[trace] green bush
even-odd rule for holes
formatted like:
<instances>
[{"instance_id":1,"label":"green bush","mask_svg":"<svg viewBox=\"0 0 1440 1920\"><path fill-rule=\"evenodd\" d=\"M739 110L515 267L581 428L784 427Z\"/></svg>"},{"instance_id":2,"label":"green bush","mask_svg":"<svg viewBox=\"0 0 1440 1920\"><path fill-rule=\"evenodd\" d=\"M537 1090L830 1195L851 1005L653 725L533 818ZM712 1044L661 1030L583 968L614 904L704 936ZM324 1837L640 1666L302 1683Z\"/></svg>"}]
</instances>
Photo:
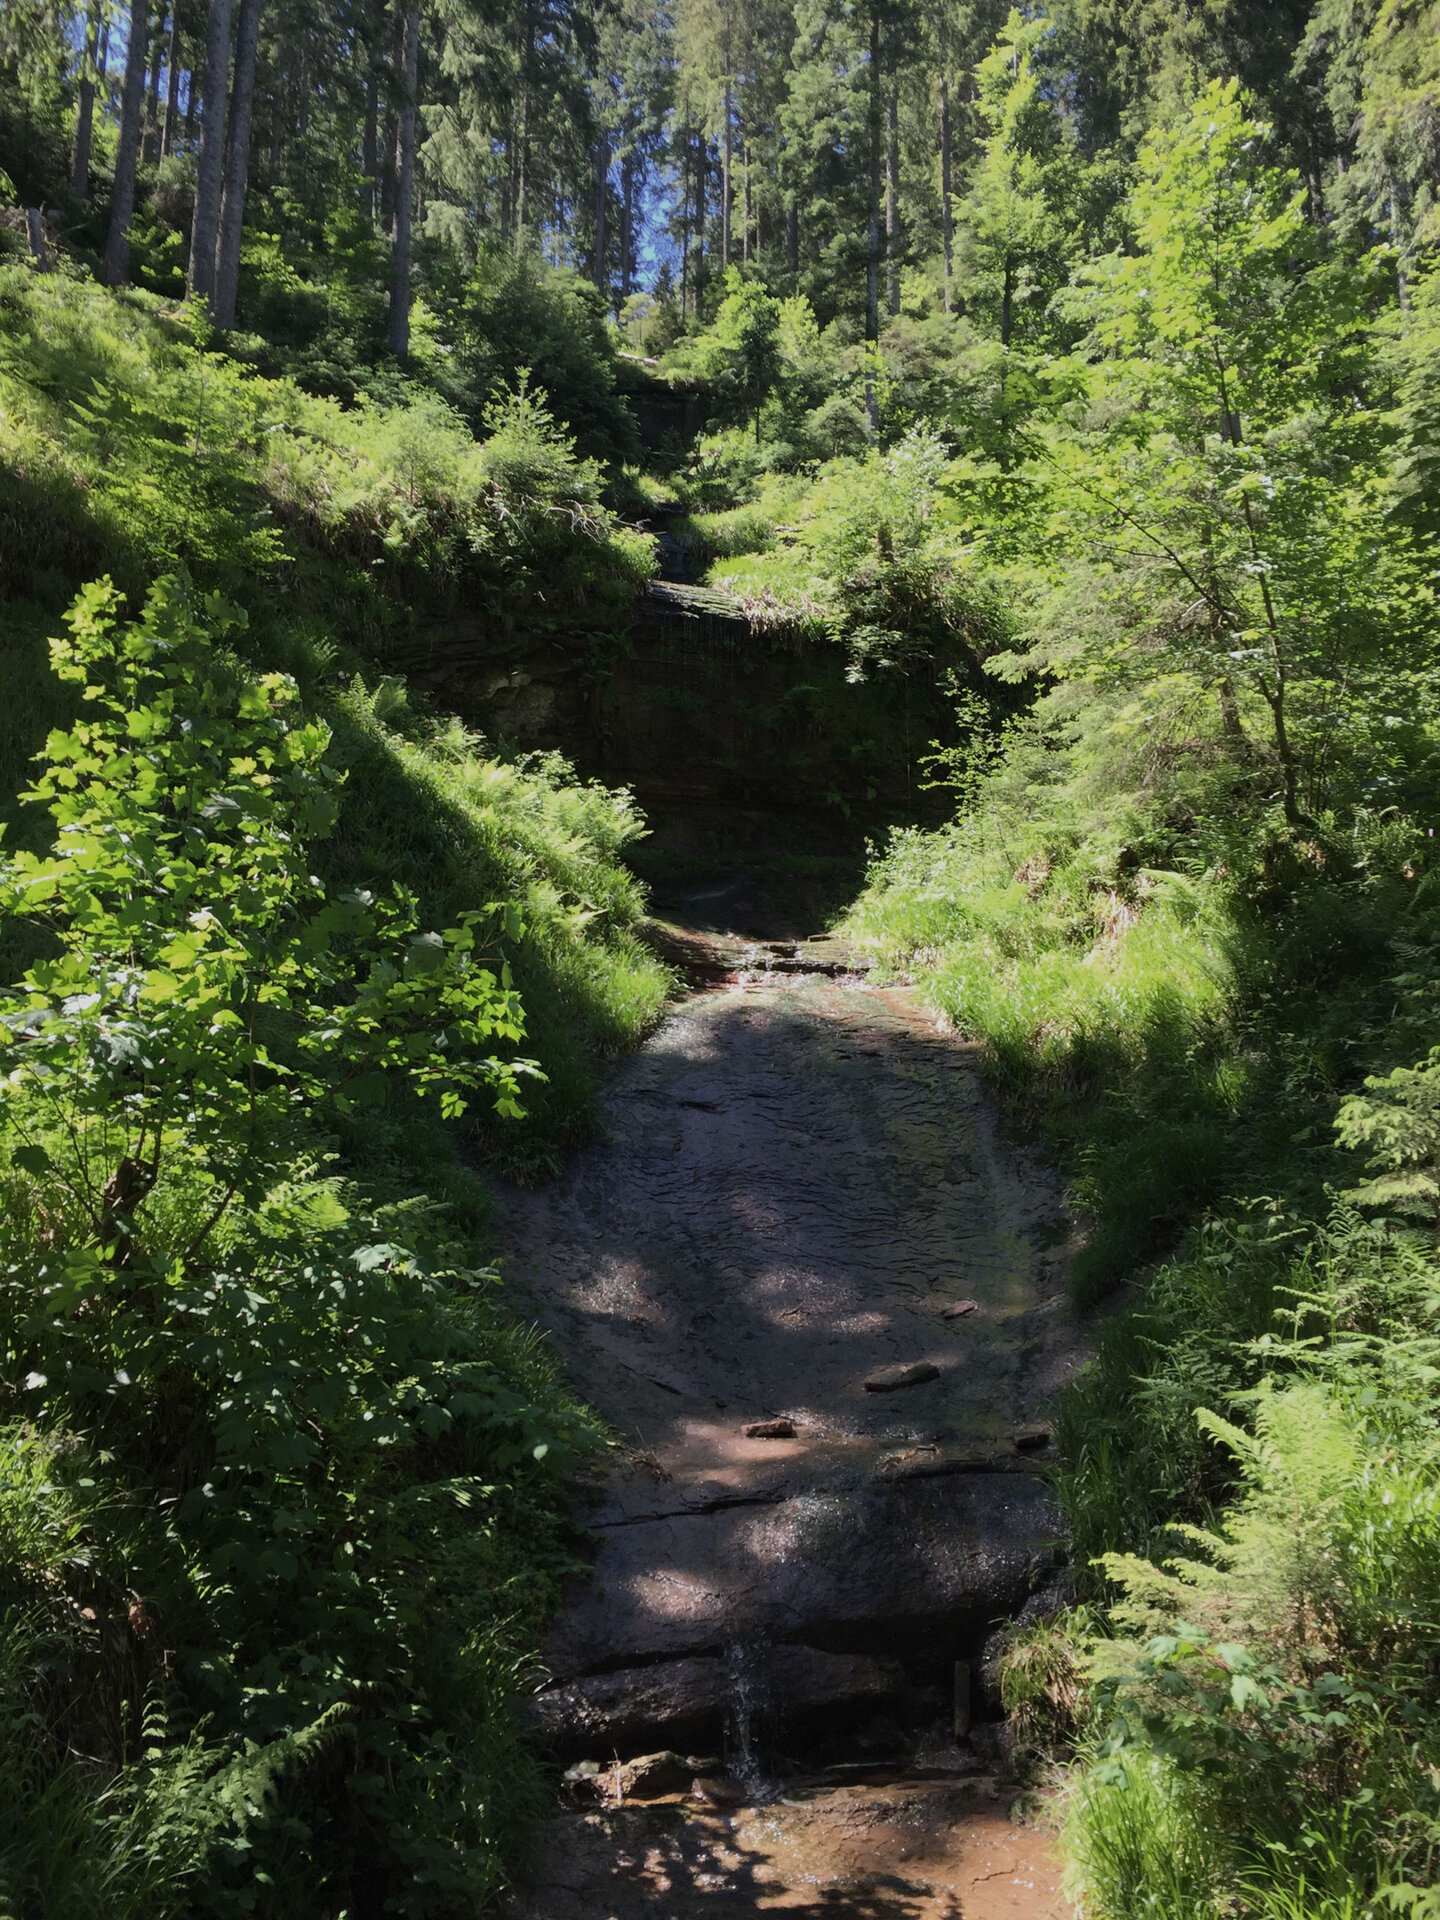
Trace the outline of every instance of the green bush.
<instances>
[{"instance_id":1,"label":"green bush","mask_svg":"<svg viewBox=\"0 0 1440 1920\"><path fill-rule=\"evenodd\" d=\"M279 594L287 618L264 621L266 630L308 617L325 622L337 639L366 648L410 622L412 608L444 611L460 595L509 610L551 595L560 617L585 629L614 619L654 570L652 543L620 526L599 503L600 475L522 378L483 409L484 445L478 445L461 414L434 393L411 390L399 404L342 406L209 349L195 316L133 291L121 299L85 283L0 264L0 466L8 483L2 591L57 606L84 576L108 569L133 597L161 570L183 564L204 587L221 589L257 615Z\"/></svg>"},{"instance_id":2,"label":"green bush","mask_svg":"<svg viewBox=\"0 0 1440 1920\"><path fill-rule=\"evenodd\" d=\"M669 521L667 531L697 564L703 567L716 559L761 552L771 545L773 527L769 515L757 504L714 512L703 512L679 516Z\"/></svg>"},{"instance_id":3,"label":"green bush","mask_svg":"<svg viewBox=\"0 0 1440 1920\"><path fill-rule=\"evenodd\" d=\"M212 638L231 611L166 581L131 624L108 583L83 592L53 658L80 695L80 715L50 736L34 791L60 831L55 851L17 850L2 870L7 909L42 921L48 944L3 1008L6 1078L0 1137L0 1332L9 1402L0 1455L0 1608L7 1620L0 1706L10 1720L12 1799L0 1828L0 1881L20 1911L278 1913L352 1905L359 1879L396 1913L470 1912L497 1887L543 1795L515 1710L567 1550L562 1472L590 1431L555 1385L540 1344L502 1316L475 1235L479 1199L436 1122L477 1092L504 1116L527 1081L522 1003L492 947L528 890L543 956L583 937L574 917L634 913L634 889L609 864L634 827L624 802L575 784L565 767L488 768L453 734L444 761L386 733L371 696L351 695L348 724L397 760L402 787L448 763L437 794L495 854L488 871L457 846L455 920L431 934L395 873L343 887L317 879L317 850L344 817L329 733L278 674L254 678ZM467 890L482 876L511 882L503 907ZM570 908L558 885L588 886L594 907ZM359 1135L366 1145L338 1172L336 1147Z\"/></svg>"},{"instance_id":4,"label":"green bush","mask_svg":"<svg viewBox=\"0 0 1440 1920\"><path fill-rule=\"evenodd\" d=\"M1258 1911L1341 1911L1347 1896L1366 1912L1378 1891L1411 1880L1430 1885L1440 1833L1440 1710L1432 1679L1440 1486L1434 1442L1433 1344L1437 1270L1431 1257L1388 1259L1341 1223L1324 1286L1302 1296L1293 1324L1301 1341L1263 1351L1267 1374L1247 1401L1248 1430L1202 1411L1198 1425L1238 1463L1238 1495L1214 1530L1176 1529L1181 1551L1158 1566L1134 1556L1108 1556L1105 1569L1121 1594L1110 1611L1117 1638L1096 1640L1090 1660L1093 1734L1074 1798L1070 1833L1087 1898L1101 1916L1155 1912L1156 1889L1175 1875L1173 1911L1204 1913L1235 1899Z\"/></svg>"},{"instance_id":5,"label":"green bush","mask_svg":"<svg viewBox=\"0 0 1440 1920\"><path fill-rule=\"evenodd\" d=\"M588 647L619 624L654 565L652 541L619 525L600 503L601 473L555 425L542 395L523 384L486 409L486 440L476 443L458 412L432 394L349 410L207 350L201 338L144 294L113 295L75 281L0 268L0 470L5 480L0 565L0 681L7 694L0 734L0 786L15 793L47 731L74 711L66 689L43 670L50 609L67 601L79 580L108 570L136 606L156 571L183 564L202 589L221 591L250 615L238 644L249 662L287 672L333 730L332 757L351 768L333 849L346 864L334 877L401 883L423 898L440 925L493 898L528 900L525 936L499 941L524 988L537 1048L549 1073L523 1124L499 1132L516 1167L541 1168L586 1123L595 1060L634 1040L662 1005L669 979L632 934L644 906L618 865L619 850L642 829L633 808L551 762L507 768L451 723L411 710L402 690L373 667L420 610L441 614L458 597L500 623L532 618ZM35 934L13 918L0 931L0 950L21 969L34 956ZM36 820L22 812L9 823L17 845L35 844Z\"/></svg>"},{"instance_id":6,"label":"green bush","mask_svg":"<svg viewBox=\"0 0 1440 1920\"><path fill-rule=\"evenodd\" d=\"M761 626L824 630L847 650L854 679L873 673L904 673L938 661L971 680L981 659L1005 645L1007 626L998 601L954 526L943 492L950 455L934 428L916 428L886 452L831 463L810 483L773 477L760 495L781 546L779 553L745 557L713 568L712 583L733 594ZM742 514L701 516L703 526L720 522L750 532Z\"/></svg>"},{"instance_id":7,"label":"green bush","mask_svg":"<svg viewBox=\"0 0 1440 1920\"><path fill-rule=\"evenodd\" d=\"M325 706L334 730L334 758L348 770L335 836L322 851L321 870L332 878L402 886L415 894L432 923L445 924L479 901L498 899L517 904L524 933L500 940L526 1008L528 1043L545 1070L545 1080L527 1086L525 1118L494 1128L474 1109L465 1124L486 1130L485 1146L519 1175L552 1169L559 1146L584 1134L591 1120L595 1066L633 1044L657 1019L670 989L671 975L642 945L636 929L645 911L643 893L619 858L645 831L629 795L579 780L560 756L533 756L514 763L497 760L458 723L417 720L391 682L370 693L358 682Z\"/></svg>"},{"instance_id":8,"label":"green bush","mask_svg":"<svg viewBox=\"0 0 1440 1920\"><path fill-rule=\"evenodd\" d=\"M476 392L488 397L518 384L529 369L543 380L558 419L586 457L617 465L639 457L639 444L633 415L616 388L614 351L607 333L601 295L572 271L550 266L535 252L496 245L482 252L469 281L455 288L456 358Z\"/></svg>"}]
</instances>

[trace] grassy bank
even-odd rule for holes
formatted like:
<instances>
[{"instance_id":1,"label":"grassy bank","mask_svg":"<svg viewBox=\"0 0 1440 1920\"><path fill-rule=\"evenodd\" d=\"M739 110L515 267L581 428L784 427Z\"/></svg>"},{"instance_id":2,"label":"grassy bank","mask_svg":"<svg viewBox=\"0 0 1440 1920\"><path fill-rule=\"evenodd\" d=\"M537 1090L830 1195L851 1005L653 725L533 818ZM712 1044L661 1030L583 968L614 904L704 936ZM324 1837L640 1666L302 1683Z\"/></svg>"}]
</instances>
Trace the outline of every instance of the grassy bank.
<instances>
[{"instance_id":1,"label":"grassy bank","mask_svg":"<svg viewBox=\"0 0 1440 1920\"><path fill-rule=\"evenodd\" d=\"M1038 693L1030 713L936 761L960 802L951 828L899 835L873 867L851 925L975 1040L1015 1123L1057 1153L1088 1231L1073 1283L1081 1303L1107 1302L1092 1362L1060 1398L1058 1475L1082 1606L1012 1648L1005 1690L1036 1753L1069 1760L1061 1792L1074 1888L1096 1920L1236 1914L1312 1920L1432 1909L1440 1859L1436 1391L1440 926L1433 512L1419 411L1440 303L1433 274L1398 313L1377 254L1349 262L1307 229L1292 177L1266 166L1236 90L1218 87L1146 150L1128 206L1135 248L1078 275L1066 311L1090 330L1066 372L1080 396L1030 426L1018 471L956 461L947 491L1011 612L1011 646L988 666ZM1342 337L1351 356L1337 386L1320 361Z\"/></svg>"},{"instance_id":2,"label":"grassy bank","mask_svg":"<svg viewBox=\"0 0 1440 1920\"><path fill-rule=\"evenodd\" d=\"M452 610L513 623L542 617L547 629L584 648L613 631L654 566L652 542L621 525L601 503L604 475L551 420L540 396L516 390L492 404L483 441L418 380L399 404L343 408L210 347L191 312L132 289L115 295L80 277L38 276L0 261L0 466L6 504L0 562L1 794L18 793L30 757L74 703L45 670L46 638L80 581L109 574L135 606L151 580L176 566L247 615L237 646L254 669L285 671L333 728L336 760L350 769L334 848L335 874L412 886L432 919L496 894L527 900L527 936L506 953L527 996L532 1037L550 1077L509 1147L546 1155L584 1115L588 1062L624 1044L653 1016L665 983L627 934L642 910L615 857L641 826L625 802L577 783L557 761L502 768L443 715L411 709L402 685L383 674L387 643ZM22 844L47 826L7 805L2 812Z\"/></svg>"},{"instance_id":3,"label":"grassy bank","mask_svg":"<svg viewBox=\"0 0 1440 1920\"><path fill-rule=\"evenodd\" d=\"M1212 1914L1221 1899L1263 1916L1384 1913L1383 1890L1428 1887L1434 1870L1440 1716L1430 1667L1437 1605L1432 1538L1440 1478L1434 1448L1435 1116L1440 901L1425 814L1337 821L1322 849L1216 821L1210 847L1164 827L1165 790L1098 802L1075 755L1021 736L979 782L959 823L940 833L902 833L875 864L848 927L912 977L955 1029L979 1040L988 1076L1018 1128L1059 1156L1088 1234L1071 1282L1080 1303L1107 1302L1094 1359L1058 1403L1061 1497L1083 1606L1014 1650L1007 1689L1037 1752L1077 1753L1064 1790L1073 1873L1089 1909L1108 1916Z\"/></svg>"},{"instance_id":4,"label":"grassy bank","mask_svg":"<svg viewBox=\"0 0 1440 1920\"><path fill-rule=\"evenodd\" d=\"M456 603L522 619L544 593L547 619L586 644L624 609L653 559L599 504L602 480L526 390L499 399L480 443L422 387L390 407L340 408L218 353L160 301L0 264L0 494L4 494L0 788L41 790L6 806L4 958L6 1071L0 1439L0 1692L11 1784L0 1826L0 1905L26 1914L473 1914L503 1882L545 1795L517 1713L571 1547L563 1487L593 1437L538 1341L512 1321L491 1264L483 1169L542 1175L586 1125L597 1067L655 1019L670 983L636 938L643 897L620 857L642 828L628 797L582 781L558 758L506 760L382 673L386 638ZM115 581L65 623L76 587L102 575Z\"/></svg>"}]
</instances>

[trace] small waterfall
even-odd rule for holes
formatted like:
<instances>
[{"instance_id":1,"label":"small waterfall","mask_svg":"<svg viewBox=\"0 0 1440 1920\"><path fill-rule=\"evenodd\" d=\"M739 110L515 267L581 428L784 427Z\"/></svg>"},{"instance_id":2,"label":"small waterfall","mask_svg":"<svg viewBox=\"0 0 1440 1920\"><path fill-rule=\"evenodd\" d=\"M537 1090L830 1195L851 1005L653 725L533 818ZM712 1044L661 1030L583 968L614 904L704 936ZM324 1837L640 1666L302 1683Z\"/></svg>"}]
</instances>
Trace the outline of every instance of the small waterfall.
<instances>
[{"instance_id":1,"label":"small waterfall","mask_svg":"<svg viewBox=\"0 0 1440 1920\"><path fill-rule=\"evenodd\" d=\"M759 1641L730 1644L725 1651L728 1680L726 1727L727 1767L732 1778L744 1788L750 1804L761 1804L775 1797L777 1790L765 1772L759 1749L759 1723L774 1709L767 1684L766 1661L768 1642Z\"/></svg>"}]
</instances>

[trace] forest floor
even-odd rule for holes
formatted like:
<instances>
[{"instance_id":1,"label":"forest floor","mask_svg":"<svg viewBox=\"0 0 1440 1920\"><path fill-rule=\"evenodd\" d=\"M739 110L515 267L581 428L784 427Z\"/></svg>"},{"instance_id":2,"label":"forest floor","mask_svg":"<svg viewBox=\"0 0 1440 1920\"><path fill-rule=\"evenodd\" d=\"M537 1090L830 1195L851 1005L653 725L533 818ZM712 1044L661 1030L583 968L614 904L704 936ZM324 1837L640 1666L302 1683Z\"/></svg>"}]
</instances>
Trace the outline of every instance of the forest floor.
<instances>
[{"instance_id":1,"label":"forest floor","mask_svg":"<svg viewBox=\"0 0 1440 1920\"><path fill-rule=\"evenodd\" d=\"M1021 1798L997 1718L991 1636L1051 1581L1059 1522L1048 1485L1045 1410L1082 1355L1083 1336L1063 1297L1069 1235L1053 1173L1002 1137L980 1090L972 1048L944 1033L906 988L869 985L858 959L832 939L796 940L793 903L723 878L662 896L657 941L701 983L608 1084L599 1136L551 1187L503 1194L499 1227L511 1303L547 1328L575 1385L611 1427L609 1470L593 1486L594 1568L576 1582L547 1652L552 1681L536 1707L550 1745L574 1766L530 1890L513 1909L527 1920L654 1920L771 1910L896 1920L1060 1914L1056 1852L1040 1834L1008 1817Z\"/></svg>"}]
</instances>

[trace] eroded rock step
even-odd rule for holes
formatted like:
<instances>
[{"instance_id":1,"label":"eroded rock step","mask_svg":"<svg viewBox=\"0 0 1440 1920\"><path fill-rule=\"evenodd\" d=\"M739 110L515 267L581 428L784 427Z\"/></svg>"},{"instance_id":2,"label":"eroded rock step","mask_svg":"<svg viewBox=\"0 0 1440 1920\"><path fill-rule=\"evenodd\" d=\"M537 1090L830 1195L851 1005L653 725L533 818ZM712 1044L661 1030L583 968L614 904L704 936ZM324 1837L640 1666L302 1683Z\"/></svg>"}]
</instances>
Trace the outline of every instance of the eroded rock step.
<instances>
[{"instance_id":1,"label":"eroded rock step","mask_svg":"<svg viewBox=\"0 0 1440 1920\"><path fill-rule=\"evenodd\" d=\"M943 1712L955 1661L973 1661L993 1622L1016 1611L1052 1569L1060 1523L1037 1454L1014 1445L1073 1363L1079 1343L1060 1294L1065 1251L1055 1184L1042 1167L997 1140L968 1049L941 1033L907 993L866 989L854 968L832 979L813 969L777 982L762 970L687 1001L610 1083L601 1136L551 1189L503 1196L509 1286L552 1334L579 1389L614 1427L613 1468L596 1494L594 1571L576 1586L548 1650L553 1681L536 1710L557 1751L570 1756L713 1744L734 1712L736 1649L751 1668L744 1682L793 1745L809 1716L837 1725L877 1714Z\"/></svg>"},{"instance_id":2,"label":"eroded rock step","mask_svg":"<svg viewBox=\"0 0 1440 1920\"><path fill-rule=\"evenodd\" d=\"M868 1705L886 1672L891 1697L905 1691L905 1672L934 1671L973 1649L995 1619L1014 1613L1051 1569L1059 1524L1049 1488L1035 1476L1020 1474L925 1480L888 1486L806 1492L771 1504L668 1518L602 1533L592 1579L559 1624L548 1657L559 1684L540 1697L541 1721L563 1752L644 1743L662 1728L673 1743L679 1721L692 1744L714 1736L734 1688L724 1648L757 1645L757 1679L767 1694L798 1710L838 1705L848 1694Z\"/></svg>"}]
</instances>

